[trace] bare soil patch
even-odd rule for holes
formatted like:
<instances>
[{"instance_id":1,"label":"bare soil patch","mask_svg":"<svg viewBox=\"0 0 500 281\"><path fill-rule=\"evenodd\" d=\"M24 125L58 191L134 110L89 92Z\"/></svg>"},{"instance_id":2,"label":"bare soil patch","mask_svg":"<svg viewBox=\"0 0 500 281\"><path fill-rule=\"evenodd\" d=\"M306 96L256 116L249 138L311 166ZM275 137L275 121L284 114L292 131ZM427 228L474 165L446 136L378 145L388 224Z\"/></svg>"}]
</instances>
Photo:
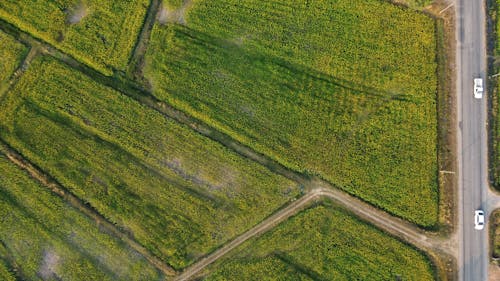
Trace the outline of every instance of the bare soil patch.
<instances>
[{"instance_id":1,"label":"bare soil patch","mask_svg":"<svg viewBox=\"0 0 500 281\"><path fill-rule=\"evenodd\" d=\"M72 7L71 7L66 10L67 18L66 22L71 25L76 24L80 22L88 15L89 11L88 7L85 1L79 1L77 4Z\"/></svg>"},{"instance_id":2,"label":"bare soil patch","mask_svg":"<svg viewBox=\"0 0 500 281\"><path fill-rule=\"evenodd\" d=\"M183 25L186 25L185 12L190 8L192 4L192 0L185 0L180 8L176 9L177 10L170 9L164 5L162 4L158 13L157 19L160 24L164 25L168 24L175 23Z\"/></svg>"},{"instance_id":3,"label":"bare soil patch","mask_svg":"<svg viewBox=\"0 0 500 281\"><path fill-rule=\"evenodd\" d=\"M40 267L38 272L40 276L43 280L48 280L53 278L56 277L56 273L55 273L58 265L59 265L60 258L58 254L52 249L49 249L44 251L43 256Z\"/></svg>"}]
</instances>

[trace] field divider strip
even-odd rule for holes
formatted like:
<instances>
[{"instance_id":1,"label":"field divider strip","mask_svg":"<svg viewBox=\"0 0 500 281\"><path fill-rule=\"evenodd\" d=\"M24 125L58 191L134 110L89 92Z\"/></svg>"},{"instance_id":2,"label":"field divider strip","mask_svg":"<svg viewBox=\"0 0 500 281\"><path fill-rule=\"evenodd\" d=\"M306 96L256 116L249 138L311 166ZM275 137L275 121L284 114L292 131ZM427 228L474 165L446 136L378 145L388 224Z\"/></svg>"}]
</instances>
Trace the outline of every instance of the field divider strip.
<instances>
[{"instance_id":1,"label":"field divider strip","mask_svg":"<svg viewBox=\"0 0 500 281\"><path fill-rule=\"evenodd\" d=\"M29 162L22 156L11 148L2 140L0 140L0 152L4 154L10 161L25 171L44 186L78 210L96 222L97 226L104 228L109 233L123 241L131 248L140 254L150 263L167 276L176 276L176 271L171 267L152 254L145 248L137 242L119 230L117 226L110 222L90 206L86 204L76 196L65 190L65 188L49 176Z\"/></svg>"},{"instance_id":2,"label":"field divider strip","mask_svg":"<svg viewBox=\"0 0 500 281\"><path fill-rule=\"evenodd\" d=\"M12 88L19 80L29 66L32 60L44 51L37 45L30 45L23 42L19 41L28 48L27 52L17 68L13 72L8 80L0 86L0 102L3 98Z\"/></svg>"},{"instance_id":3,"label":"field divider strip","mask_svg":"<svg viewBox=\"0 0 500 281\"><path fill-rule=\"evenodd\" d=\"M160 7L160 0L150 0L150 4L142 27L140 32L136 40L136 43L132 52L132 54L129 60L128 72L133 76L141 72L142 72L141 66L144 62L144 58L147 47L150 37L151 32L157 18ZM138 79L142 77L134 77Z\"/></svg>"}]
</instances>

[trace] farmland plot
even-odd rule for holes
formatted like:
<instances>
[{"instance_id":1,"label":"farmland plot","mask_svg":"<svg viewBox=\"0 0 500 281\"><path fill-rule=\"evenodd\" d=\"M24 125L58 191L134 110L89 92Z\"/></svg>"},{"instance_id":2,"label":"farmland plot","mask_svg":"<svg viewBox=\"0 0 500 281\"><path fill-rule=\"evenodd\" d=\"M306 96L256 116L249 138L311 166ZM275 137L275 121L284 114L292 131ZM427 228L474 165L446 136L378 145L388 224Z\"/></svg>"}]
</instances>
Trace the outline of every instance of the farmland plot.
<instances>
[{"instance_id":1,"label":"farmland plot","mask_svg":"<svg viewBox=\"0 0 500 281\"><path fill-rule=\"evenodd\" d=\"M420 252L409 246L389 236L370 225L357 219L342 209L327 201L321 205L313 207L301 212L260 237L248 241L232 252L225 258L210 266L205 272L204 280L397 280L397 275L403 280L434 280L430 261Z\"/></svg>"},{"instance_id":2,"label":"farmland plot","mask_svg":"<svg viewBox=\"0 0 500 281\"><path fill-rule=\"evenodd\" d=\"M26 54L27 50L27 47L14 39L14 38L0 31L0 84L5 83L12 74L16 68L20 65L21 61Z\"/></svg>"},{"instance_id":3,"label":"farmland plot","mask_svg":"<svg viewBox=\"0 0 500 281\"><path fill-rule=\"evenodd\" d=\"M164 277L139 254L120 241L99 230L98 226L87 217L68 205L61 199L40 185L0 154L0 221L0 280L16 280L6 276L11 275L2 259L8 256L21 268L19 273L24 280L160 280Z\"/></svg>"},{"instance_id":4,"label":"farmland plot","mask_svg":"<svg viewBox=\"0 0 500 281\"><path fill-rule=\"evenodd\" d=\"M115 91L99 84L83 74L49 57L40 57L35 60L6 98L1 106L10 110L0 112L0 136L31 161L53 176L63 185L133 237L152 252L177 269L181 268L247 229L299 194L299 188L297 184L270 172L265 168L237 155L217 143L206 138Z\"/></svg>"},{"instance_id":5,"label":"farmland plot","mask_svg":"<svg viewBox=\"0 0 500 281\"><path fill-rule=\"evenodd\" d=\"M67 0L2 0L0 4L0 18L15 25L21 29L59 48L85 63L109 75L112 68L123 70L126 66L144 20L149 2L148 0L127 1L107 1L89 0L85 1Z\"/></svg>"},{"instance_id":6,"label":"farmland plot","mask_svg":"<svg viewBox=\"0 0 500 281\"><path fill-rule=\"evenodd\" d=\"M162 21L154 27L146 59L146 75L155 96L200 119L243 143L293 169L321 176L337 186L399 216L423 226L433 226L437 220L437 139L436 100L437 85L435 53L436 45L434 20L424 15L380 0L279 1L235 0L213 1L197 0L187 7L171 10L167 7L163 14L176 16Z\"/></svg>"}]
</instances>

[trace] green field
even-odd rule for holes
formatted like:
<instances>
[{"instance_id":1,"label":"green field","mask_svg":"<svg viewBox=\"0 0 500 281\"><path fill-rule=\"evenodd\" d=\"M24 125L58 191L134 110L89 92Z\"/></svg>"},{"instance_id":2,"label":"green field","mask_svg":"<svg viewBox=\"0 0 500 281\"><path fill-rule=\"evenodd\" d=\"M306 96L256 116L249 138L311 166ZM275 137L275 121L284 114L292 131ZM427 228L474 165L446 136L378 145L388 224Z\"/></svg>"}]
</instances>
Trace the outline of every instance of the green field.
<instances>
[{"instance_id":1,"label":"green field","mask_svg":"<svg viewBox=\"0 0 500 281\"><path fill-rule=\"evenodd\" d=\"M0 86L8 80L14 71L20 64L27 51L27 47L14 39L14 38L0 31Z\"/></svg>"},{"instance_id":2,"label":"green field","mask_svg":"<svg viewBox=\"0 0 500 281\"><path fill-rule=\"evenodd\" d=\"M0 111L0 137L67 188L133 237L152 252L176 268L181 268L257 223L281 206L299 194L299 186L232 152L219 144L208 139L113 90L97 83L81 73L49 57L40 57L35 60L0 106L4 110Z\"/></svg>"},{"instance_id":3,"label":"green field","mask_svg":"<svg viewBox=\"0 0 500 281\"><path fill-rule=\"evenodd\" d=\"M2 280L8 280L3 276L9 273L5 270L7 263L2 263L3 258L10 258L20 267L19 280L159 280L163 277L140 255L118 240L99 230L98 226L92 221L54 195L47 189L39 185L0 154L0 221L0 276Z\"/></svg>"},{"instance_id":4,"label":"green field","mask_svg":"<svg viewBox=\"0 0 500 281\"><path fill-rule=\"evenodd\" d=\"M85 63L109 75L112 68L123 70L126 66L140 30L150 1L146 0L127 1L69 0L1 0L0 5L0 18L37 37L59 48Z\"/></svg>"},{"instance_id":5,"label":"green field","mask_svg":"<svg viewBox=\"0 0 500 281\"><path fill-rule=\"evenodd\" d=\"M438 186L437 181L436 58L435 21L426 15L379 0L279 1L235 0L216 1L197 0L184 9L163 11L163 24L155 24L146 57L146 77L155 96L200 119L237 140L295 170L319 175L339 187L390 212L423 226L434 226L437 221Z\"/></svg>"},{"instance_id":6,"label":"green field","mask_svg":"<svg viewBox=\"0 0 500 281\"><path fill-rule=\"evenodd\" d=\"M373 280L399 280L395 277L400 276L401 280L434 280L432 267L430 262L423 254L411 247L391 237L368 224L359 220L340 208L327 201L322 204L305 210L258 238L250 240L210 267L205 272L204 280Z\"/></svg>"}]
</instances>

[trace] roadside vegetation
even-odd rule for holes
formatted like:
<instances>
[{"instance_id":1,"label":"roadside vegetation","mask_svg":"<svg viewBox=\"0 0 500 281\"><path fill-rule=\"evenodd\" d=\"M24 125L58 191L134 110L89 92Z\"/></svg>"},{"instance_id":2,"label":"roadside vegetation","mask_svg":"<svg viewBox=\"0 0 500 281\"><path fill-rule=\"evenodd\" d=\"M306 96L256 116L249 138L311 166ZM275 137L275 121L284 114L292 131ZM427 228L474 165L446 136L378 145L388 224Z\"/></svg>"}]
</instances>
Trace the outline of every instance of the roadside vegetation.
<instances>
[{"instance_id":1,"label":"roadside vegetation","mask_svg":"<svg viewBox=\"0 0 500 281\"><path fill-rule=\"evenodd\" d=\"M12 37L0 31L0 89L3 89L2 85L7 82L7 81L13 73L15 69L19 66L23 58L27 52L27 47L16 40Z\"/></svg>"},{"instance_id":2,"label":"roadside vegetation","mask_svg":"<svg viewBox=\"0 0 500 281\"><path fill-rule=\"evenodd\" d=\"M0 279L5 280L14 280L12 276L12 269L7 269L7 264L14 263L20 268L17 273L20 280L159 280L163 277L140 255L118 240L101 231L93 221L68 205L61 199L53 194L47 189L41 186L8 160L4 155L0 153L0 221Z\"/></svg>"},{"instance_id":3,"label":"roadside vegetation","mask_svg":"<svg viewBox=\"0 0 500 281\"><path fill-rule=\"evenodd\" d=\"M493 241L492 248L492 254L494 258L499 259L500 257L500 211L496 211L494 212L493 212L490 219L491 225L490 229L492 236Z\"/></svg>"},{"instance_id":4,"label":"roadside vegetation","mask_svg":"<svg viewBox=\"0 0 500 281\"><path fill-rule=\"evenodd\" d=\"M285 178L272 173L265 168L236 154L219 144L204 137L119 93L92 80L88 77L51 57L39 57L32 62L30 67L0 105L0 137L20 153L49 174L74 194L86 202L157 256L178 270L259 222L275 210L300 194L299 186Z\"/></svg>"},{"instance_id":5,"label":"roadside vegetation","mask_svg":"<svg viewBox=\"0 0 500 281\"><path fill-rule=\"evenodd\" d=\"M248 241L230 253L226 257L212 265L204 272L202 280L434 280L432 265L424 254L358 219L328 200L301 212L260 237Z\"/></svg>"},{"instance_id":6,"label":"roadside vegetation","mask_svg":"<svg viewBox=\"0 0 500 281\"><path fill-rule=\"evenodd\" d=\"M0 18L37 37L59 48L85 63L107 74L111 74L111 69L125 70L126 66L144 20L149 2L148 0L127 1L67 0L50 1L46 0L7 0L0 2Z\"/></svg>"},{"instance_id":7,"label":"roadside vegetation","mask_svg":"<svg viewBox=\"0 0 500 281\"><path fill-rule=\"evenodd\" d=\"M294 170L321 176L340 188L390 212L425 227L436 225L438 211L436 94L437 88L435 22L428 16L384 1L374 0L306 1L299 3L295 1L200 1L164 13L165 17L154 27L146 57L145 74L154 95Z\"/></svg>"},{"instance_id":8,"label":"roadside vegetation","mask_svg":"<svg viewBox=\"0 0 500 281\"><path fill-rule=\"evenodd\" d=\"M491 123L493 154L492 153L493 161L491 161L493 170L492 177L495 189L500 190L500 115L500 107L499 90L500 76L488 81L488 88L492 93L491 98L492 110L490 116L493 120ZM488 51L490 55L489 66L488 64L490 75L498 73L500 70L500 36L498 32L500 29L500 21L498 20L500 15L499 7L500 1L497 0L488 2L488 16L490 17L489 26L490 30L488 39L490 43L488 47Z\"/></svg>"}]
</instances>

